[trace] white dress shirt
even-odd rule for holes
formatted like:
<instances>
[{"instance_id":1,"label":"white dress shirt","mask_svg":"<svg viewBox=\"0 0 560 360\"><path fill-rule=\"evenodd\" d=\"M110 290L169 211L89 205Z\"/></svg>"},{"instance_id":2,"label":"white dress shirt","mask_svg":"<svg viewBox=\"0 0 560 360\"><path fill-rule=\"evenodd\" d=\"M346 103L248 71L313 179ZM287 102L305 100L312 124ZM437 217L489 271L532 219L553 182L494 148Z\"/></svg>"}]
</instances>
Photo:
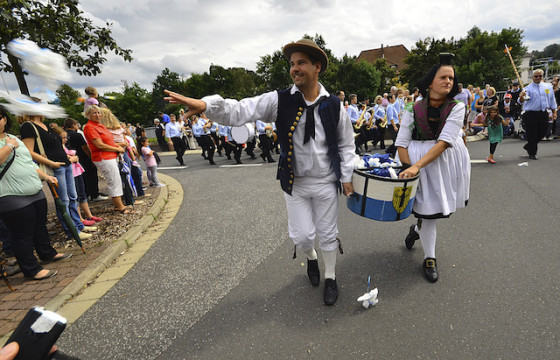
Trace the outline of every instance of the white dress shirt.
<instances>
[{"instance_id":1,"label":"white dress shirt","mask_svg":"<svg viewBox=\"0 0 560 360\"><path fill-rule=\"evenodd\" d=\"M331 166L325 132L319 114L319 107L315 107L314 111L315 125L315 139L311 138L309 142L303 144L307 109L304 110L293 136L293 141L295 158L294 173L296 177L314 177L321 183L336 181L336 176ZM206 104L205 114L221 123L233 126L238 126L258 120L265 122L276 122L278 112L278 94L275 90L258 96L241 100L225 99L218 95L207 96L202 99ZM341 176L340 182L351 182L355 159L356 160L353 130L349 117L345 109L341 105L338 126L338 136ZM319 95L312 102L305 100L308 106L314 104L321 96L331 96L320 83ZM290 91L292 95L299 90L294 84Z\"/></svg>"}]
</instances>

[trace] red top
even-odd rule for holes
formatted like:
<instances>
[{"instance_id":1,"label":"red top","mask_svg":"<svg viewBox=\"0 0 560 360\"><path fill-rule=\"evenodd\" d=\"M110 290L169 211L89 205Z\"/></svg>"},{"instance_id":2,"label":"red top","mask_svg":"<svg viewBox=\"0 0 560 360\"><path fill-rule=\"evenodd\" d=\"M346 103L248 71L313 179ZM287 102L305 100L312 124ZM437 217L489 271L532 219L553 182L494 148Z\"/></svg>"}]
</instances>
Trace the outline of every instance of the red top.
<instances>
[{"instance_id":1,"label":"red top","mask_svg":"<svg viewBox=\"0 0 560 360\"><path fill-rule=\"evenodd\" d=\"M89 120L85 126L83 131L89 148L91 152L91 158L93 162L99 162L103 160L108 160L115 159L118 155L118 153L113 151L107 151L101 150L96 147L93 142L94 139L100 139L104 143L111 146L115 147L119 146L113 141L113 136L105 126L99 123Z\"/></svg>"}]
</instances>

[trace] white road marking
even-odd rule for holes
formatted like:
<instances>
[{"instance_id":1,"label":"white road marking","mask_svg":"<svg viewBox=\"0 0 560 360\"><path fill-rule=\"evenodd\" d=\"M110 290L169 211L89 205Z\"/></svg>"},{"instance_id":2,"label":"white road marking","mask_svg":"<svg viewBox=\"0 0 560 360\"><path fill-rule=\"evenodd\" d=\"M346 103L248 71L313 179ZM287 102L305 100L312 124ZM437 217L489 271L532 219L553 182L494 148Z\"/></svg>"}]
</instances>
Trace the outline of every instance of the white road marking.
<instances>
[{"instance_id":1,"label":"white road marking","mask_svg":"<svg viewBox=\"0 0 560 360\"><path fill-rule=\"evenodd\" d=\"M158 167L157 169L158 171L163 170L170 170L181 169L185 169L189 167L187 166L173 166L169 167Z\"/></svg>"},{"instance_id":2,"label":"white road marking","mask_svg":"<svg viewBox=\"0 0 560 360\"><path fill-rule=\"evenodd\" d=\"M239 167L254 167L261 166L264 164L235 164L231 165L221 165L218 167L222 168Z\"/></svg>"}]
</instances>

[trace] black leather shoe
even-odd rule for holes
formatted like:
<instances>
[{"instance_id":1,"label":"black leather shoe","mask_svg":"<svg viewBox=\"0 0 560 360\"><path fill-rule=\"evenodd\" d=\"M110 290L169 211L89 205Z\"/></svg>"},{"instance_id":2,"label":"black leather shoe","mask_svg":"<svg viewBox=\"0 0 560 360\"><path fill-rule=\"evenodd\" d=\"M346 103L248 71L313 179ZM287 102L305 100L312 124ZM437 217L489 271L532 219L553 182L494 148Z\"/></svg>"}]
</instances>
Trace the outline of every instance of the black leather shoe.
<instances>
[{"instance_id":1,"label":"black leather shoe","mask_svg":"<svg viewBox=\"0 0 560 360\"><path fill-rule=\"evenodd\" d=\"M405 244L407 248L407 249L411 250L415 243L415 241L419 239L420 238L419 234L415 231L415 226L417 225L412 225L411 224L409 233L406 237L405 240Z\"/></svg>"},{"instance_id":2,"label":"black leather shoe","mask_svg":"<svg viewBox=\"0 0 560 360\"><path fill-rule=\"evenodd\" d=\"M307 263L308 261L307 272L308 276L312 285L315 287L319 286L320 282L320 273L318 265L318 259L312 260L307 259Z\"/></svg>"},{"instance_id":3,"label":"black leather shoe","mask_svg":"<svg viewBox=\"0 0 560 360\"><path fill-rule=\"evenodd\" d=\"M529 155L529 159L535 160L539 160L538 159L536 155Z\"/></svg>"},{"instance_id":4,"label":"black leather shoe","mask_svg":"<svg viewBox=\"0 0 560 360\"><path fill-rule=\"evenodd\" d=\"M338 290L336 280L334 279L327 278L326 280L325 278L324 300L325 305L329 306L334 305L338 297Z\"/></svg>"},{"instance_id":5,"label":"black leather shoe","mask_svg":"<svg viewBox=\"0 0 560 360\"><path fill-rule=\"evenodd\" d=\"M437 262L435 258L427 258L424 260L423 267L424 275L428 281L434 283L438 281L439 276L437 268Z\"/></svg>"}]
</instances>

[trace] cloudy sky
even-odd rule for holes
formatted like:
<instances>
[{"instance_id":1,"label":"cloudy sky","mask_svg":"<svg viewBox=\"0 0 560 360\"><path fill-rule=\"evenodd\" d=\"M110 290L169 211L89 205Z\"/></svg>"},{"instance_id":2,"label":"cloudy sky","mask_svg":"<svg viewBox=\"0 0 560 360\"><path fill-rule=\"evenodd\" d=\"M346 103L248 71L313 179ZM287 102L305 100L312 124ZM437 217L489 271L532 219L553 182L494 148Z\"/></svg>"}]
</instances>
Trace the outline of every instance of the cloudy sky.
<instances>
[{"instance_id":1,"label":"cloudy sky","mask_svg":"<svg viewBox=\"0 0 560 360\"><path fill-rule=\"evenodd\" d=\"M81 91L88 85L96 86L101 94L107 91L122 91L122 81L134 82L151 91L154 79L166 67L187 77L193 72L204 73L212 63L225 67L242 67L253 70L260 57L278 50L286 43L298 40L305 34L321 34L336 57L347 55L357 55L363 50L402 44L410 51L417 40L431 37L448 39L465 37L468 30L475 26L487 31L499 31L504 28L519 28L524 30L524 43L530 50L541 50L547 45L560 42L560 23L554 14L560 5L560 0L549 0L535 7L525 0L512 0L507 3L469 0L426 1L410 0L389 1L293 0L166 0L137 0L133 2L122 0L101 1L97 0L82 0L81 5L85 13L99 25L111 22L114 37L121 46L133 50L133 63L126 62L110 54L101 74L95 77L81 77L75 74L71 86ZM45 93L36 78L28 77L31 93ZM3 74L12 91L18 91L13 74Z\"/></svg>"}]
</instances>

